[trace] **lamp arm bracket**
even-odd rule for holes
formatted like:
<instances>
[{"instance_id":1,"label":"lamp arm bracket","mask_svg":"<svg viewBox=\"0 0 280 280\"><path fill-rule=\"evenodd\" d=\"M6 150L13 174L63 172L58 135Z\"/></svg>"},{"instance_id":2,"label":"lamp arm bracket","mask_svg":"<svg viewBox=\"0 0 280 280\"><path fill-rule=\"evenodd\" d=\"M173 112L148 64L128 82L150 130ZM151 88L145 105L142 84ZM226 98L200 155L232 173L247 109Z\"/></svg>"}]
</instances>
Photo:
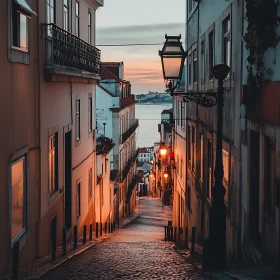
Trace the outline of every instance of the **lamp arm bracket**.
<instances>
[{"instance_id":1,"label":"lamp arm bracket","mask_svg":"<svg viewBox=\"0 0 280 280\"><path fill-rule=\"evenodd\" d=\"M188 103L190 102L194 102L204 107L213 107L217 105L218 101L218 92L208 91L206 92L183 92L185 93L178 92L178 94L174 93L173 96L176 95L182 96L183 97L183 101Z\"/></svg>"}]
</instances>

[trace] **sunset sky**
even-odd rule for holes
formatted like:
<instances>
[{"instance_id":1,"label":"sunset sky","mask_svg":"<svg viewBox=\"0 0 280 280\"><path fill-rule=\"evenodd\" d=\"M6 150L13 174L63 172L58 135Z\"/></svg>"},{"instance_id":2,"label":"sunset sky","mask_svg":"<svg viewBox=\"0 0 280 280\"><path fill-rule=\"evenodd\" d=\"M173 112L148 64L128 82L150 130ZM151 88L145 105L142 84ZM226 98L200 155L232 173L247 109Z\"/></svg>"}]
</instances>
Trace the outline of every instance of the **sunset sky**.
<instances>
[{"instance_id":1,"label":"sunset sky","mask_svg":"<svg viewBox=\"0 0 280 280\"><path fill-rule=\"evenodd\" d=\"M159 43L163 43L165 39L165 34L172 35L177 35L182 34L182 40L184 43L185 31L185 0L104 0L104 7L97 10L96 15L97 32L96 41L96 45L111 44L125 44L146 43L150 44ZM107 47L97 46L101 51L101 61L124 61L124 78L131 81L134 94L145 93L152 91L164 92L164 87L160 58L157 51L162 48L162 45L154 46L121 46Z\"/></svg>"}]
</instances>

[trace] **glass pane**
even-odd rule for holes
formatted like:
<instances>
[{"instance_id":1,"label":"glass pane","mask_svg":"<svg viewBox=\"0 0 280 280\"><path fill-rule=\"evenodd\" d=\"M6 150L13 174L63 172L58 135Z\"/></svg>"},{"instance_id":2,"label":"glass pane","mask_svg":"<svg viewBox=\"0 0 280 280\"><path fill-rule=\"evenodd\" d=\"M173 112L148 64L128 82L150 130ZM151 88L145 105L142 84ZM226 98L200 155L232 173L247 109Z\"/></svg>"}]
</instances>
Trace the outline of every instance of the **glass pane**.
<instances>
[{"instance_id":1,"label":"glass pane","mask_svg":"<svg viewBox=\"0 0 280 280\"><path fill-rule=\"evenodd\" d=\"M163 51L165 53L163 54L170 52L176 52L181 53L182 51L180 47L181 46L166 46Z\"/></svg>"},{"instance_id":2,"label":"glass pane","mask_svg":"<svg viewBox=\"0 0 280 280\"><path fill-rule=\"evenodd\" d=\"M180 70L182 62L182 58L180 57L171 57L173 58L167 57L163 57L163 63L165 74L165 78L168 79L169 77L172 78L176 78L180 79L182 77L179 77L180 74Z\"/></svg>"},{"instance_id":3,"label":"glass pane","mask_svg":"<svg viewBox=\"0 0 280 280\"><path fill-rule=\"evenodd\" d=\"M12 239L14 239L19 232L24 228L24 191L25 193L24 186L24 159L22 159L16 163L12 165L11 175L12 179L12 212L11 231Z\"/></svg>"},{"instance_id":4,"label":"glass pane","mask_svg":"<svg viewBox=\"0 0 280 280\"><path fill-rule=\"evenodd\" d=\"M28 31L27 28L27 20L26 16L25 16L22 14L20 14L20 48L26 49L27 50Z\"/></svg>"}]
</instances>

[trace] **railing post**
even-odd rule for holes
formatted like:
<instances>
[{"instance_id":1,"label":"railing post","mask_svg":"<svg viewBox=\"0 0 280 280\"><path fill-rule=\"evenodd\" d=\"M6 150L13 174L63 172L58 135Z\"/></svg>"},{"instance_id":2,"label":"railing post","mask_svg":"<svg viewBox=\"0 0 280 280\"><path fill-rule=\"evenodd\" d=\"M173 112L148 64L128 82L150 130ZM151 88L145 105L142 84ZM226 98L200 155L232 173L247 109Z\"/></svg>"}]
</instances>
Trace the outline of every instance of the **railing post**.
<instances>
[{"instance_id":1,"label":"railing post","mask_svg":"<svg viewBox=\"0 0 280 280\"><path fill-rule=\"evenodd\" d=\"M92 239L92 234L93 228L91 223L90 225L89 238L90 242Z\"/></svg>"},{"instance_id":2,"label":"railing post","mask_svg":"<svg viewBox=\"0 0 280 280\"><path fill-rule=\"evenodd\" d=\"M62 255L65 256L66 254L66 236L67 230L68 229L64 228L62 230Z\"/></svg>"},{"instance_id":3,"label":"railing post","mask_svg":"<svg viewBox=\"0 0 280 280\"><path fill-rule=\"evenodd\" d=\"M176 241L177 237L176 239L177 231L177 227L174 227L174 236L173 241L176 242Z\"/></svg>"},{"instance_id":4,"label":"railing post","mask_svg":"<svg viewBox=\"0 0 280 280\"><path fill-rule=\"evenodd\" d=\"M18 280L19 276L19 241L18 241L14 243L12 253L13 251L13 258L12 275L12 279L14 280Z\"/></svg>"},{"instance_id":5,"label":"railing post","mask_svg":"<svg viewBox=\"0 0 280 280\"><path fill-rule=\"evenodd\" d=\"M86 225L84 225L83 230L83 244L87 243L86 242Z\"/></svg>"},{"instance_id":6,"label":"railing post","mask_svg":"<svg viewBox=\"0 0 280 280\"><path fill-rule=\"evenodd\" d=\"M96 238L98 238L98 222L96 222Z\"/></svg>"},{"instance_id":7,"label":"railing post","mask_svg":"<svg viewBox=\"0 0 280 280\"><path fill-rule=\"evenodd\" d=\"M77 226L74 226L74 244L73 248L76 249L77 249L77 241L78 237L77 230Z\"/></svg>"},{"instance_id":8,"label":"railing post","mask_svg":"<svg viewBox=\"0 0 280 280\"><path fill-rule=\"evenodd\" d=\"M185 230L185 241L184 239L185 243L185 249L188 249L188 227L186 227Z\"/></svg>"},{"instance_id":9,"label":"railing post","mask_svg":"<svg viewBox=\"0 0 280 280\"><path fill-rule=\"evenodd\" d=\"M192 243L191 250L191 254L194 254L195 250L196 236L196 227L192 227Z\"/></svg>"}]
</instances>

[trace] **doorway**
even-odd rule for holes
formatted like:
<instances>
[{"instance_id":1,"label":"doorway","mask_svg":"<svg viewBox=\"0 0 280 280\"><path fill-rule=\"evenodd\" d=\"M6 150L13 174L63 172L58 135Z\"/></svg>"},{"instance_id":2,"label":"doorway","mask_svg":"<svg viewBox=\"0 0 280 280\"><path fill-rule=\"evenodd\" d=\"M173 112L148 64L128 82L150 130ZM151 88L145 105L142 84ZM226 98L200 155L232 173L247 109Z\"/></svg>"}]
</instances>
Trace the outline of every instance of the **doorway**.
<instances>
[{"instance_id":1,"label":"doorway","mask_svg":"<svg viewBox=\"0 0 280 280\"><path fill-rule=\"evenodd\" d=\"M65 173L65 209L64 213L65 217L65 226L67 229L71 228L72 224L72 144L71 146L72 138L72 131L68 131L65 135L65 150L64 148L65 154L65 160L64 164L65 170L64 175Z\"/></svg>"},{"instance_id":2,"label":"doorway","mask_svg":"<svg viewBox=\"0 0 280 280\"><path fill-rule=\"evenodd\" d=\"M259 134L251 131L250 134L250 178L249 207L249 220L250 238L256 247L260 250L261 238L259 231L259 170L259 162L260 158L259 153Z\"/></svg>"}]
</instances>

